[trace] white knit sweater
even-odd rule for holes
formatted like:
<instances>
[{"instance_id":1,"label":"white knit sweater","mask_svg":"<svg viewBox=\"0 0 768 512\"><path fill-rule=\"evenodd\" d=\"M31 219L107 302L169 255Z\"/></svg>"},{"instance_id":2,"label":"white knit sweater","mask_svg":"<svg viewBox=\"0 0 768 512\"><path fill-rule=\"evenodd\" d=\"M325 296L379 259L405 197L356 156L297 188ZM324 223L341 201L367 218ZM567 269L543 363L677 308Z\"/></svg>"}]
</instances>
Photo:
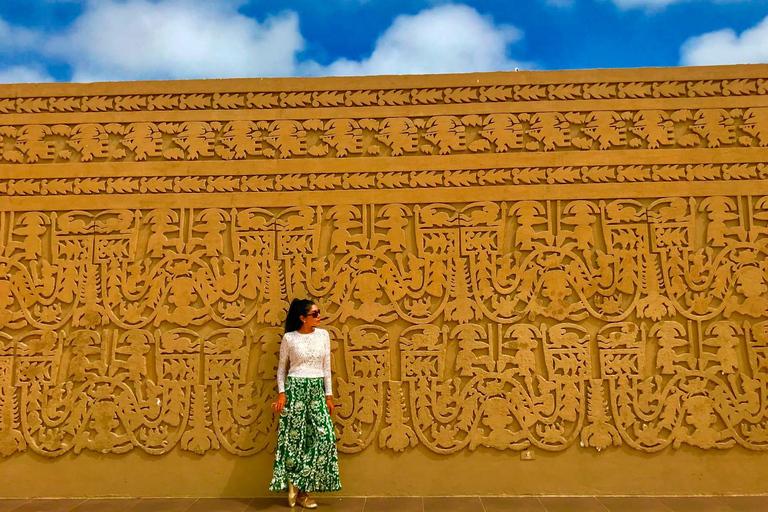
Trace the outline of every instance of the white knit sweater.
<instances>
[{"instance_id":1,"label":"white knit sweater","mask_svg":"<svg viewBox=\"0 0 768 512\"><path fill-rule=\"evenodd\" d=\"M332 386L330 356L330 338L328 332L323 329L315 328L313 332L305 335L297 331L285 333L281 341L279 362L277 376L278 388L281 393L285 391L285 376L305 378L324 378L325 394L332 395Z\"/></svg>"}]
</instances>

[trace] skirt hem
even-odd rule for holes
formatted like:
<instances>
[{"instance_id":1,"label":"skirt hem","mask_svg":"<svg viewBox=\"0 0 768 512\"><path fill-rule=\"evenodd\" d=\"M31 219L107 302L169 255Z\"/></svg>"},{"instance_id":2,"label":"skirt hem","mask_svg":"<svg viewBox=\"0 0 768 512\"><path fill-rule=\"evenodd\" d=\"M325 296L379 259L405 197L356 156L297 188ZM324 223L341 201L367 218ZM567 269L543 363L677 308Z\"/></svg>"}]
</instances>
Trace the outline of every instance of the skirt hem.
<instances>
[{"instance_id":1,"label":"skirt hem","mask_svg":"<svg viewBox=\"0 0 768 512\"><path fill-rule=\"evenodd\" d=\"M343 486L339 486L336 488L331 487L327 488L318 488L320 487L305 489L300 486L296 486L303 492L312 493L320 493L335 492L341 490ZM269 488L270 491L281 493L280 492L288 492L287 485L285 487L276 489L271 486Z\"/></svg>"}]
</instances>

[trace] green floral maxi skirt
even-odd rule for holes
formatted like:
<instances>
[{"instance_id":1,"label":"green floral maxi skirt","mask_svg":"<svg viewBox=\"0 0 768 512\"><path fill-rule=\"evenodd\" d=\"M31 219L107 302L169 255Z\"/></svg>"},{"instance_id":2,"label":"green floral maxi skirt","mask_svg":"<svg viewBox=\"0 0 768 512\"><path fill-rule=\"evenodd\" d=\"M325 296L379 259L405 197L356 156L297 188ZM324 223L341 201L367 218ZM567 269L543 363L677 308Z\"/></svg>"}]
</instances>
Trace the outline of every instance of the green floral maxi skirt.
<instances>
[{"instance_id":1,"label":"green floral maxi skirt","mask_svg":"<svg viewBox=\"0 0 768 512\"><path fill-rule=\"evenodd\" d=\"M269 488L273 491L286 491L289 481L303 492L327 492L341 490L338 465L338 457L334 429L325 399L324 382L322 378L303 378L287 377L285 388L287 403L279 419L277 445L272 480Z\"/></svg>"}]
</instances>

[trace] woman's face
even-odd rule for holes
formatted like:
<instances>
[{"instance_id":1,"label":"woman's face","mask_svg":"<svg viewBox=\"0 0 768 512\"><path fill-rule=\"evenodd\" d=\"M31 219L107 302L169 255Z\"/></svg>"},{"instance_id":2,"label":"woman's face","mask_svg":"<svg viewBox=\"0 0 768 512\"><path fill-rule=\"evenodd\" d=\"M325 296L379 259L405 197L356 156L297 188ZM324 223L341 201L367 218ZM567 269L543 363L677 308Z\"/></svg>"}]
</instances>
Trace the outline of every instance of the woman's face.
<instances>
[{"instance_id":1,"label":"woman's face","mask_svg":"<svg viewBox=\"0 0 768 512\"><path fill-rule=\"evenodd\" d=\"M313 304L310 309L306 316L302 316L300 317L305 327L315 327L320 325L322 318L321 311L317 305Z\"/></svg>"}]
</instances>

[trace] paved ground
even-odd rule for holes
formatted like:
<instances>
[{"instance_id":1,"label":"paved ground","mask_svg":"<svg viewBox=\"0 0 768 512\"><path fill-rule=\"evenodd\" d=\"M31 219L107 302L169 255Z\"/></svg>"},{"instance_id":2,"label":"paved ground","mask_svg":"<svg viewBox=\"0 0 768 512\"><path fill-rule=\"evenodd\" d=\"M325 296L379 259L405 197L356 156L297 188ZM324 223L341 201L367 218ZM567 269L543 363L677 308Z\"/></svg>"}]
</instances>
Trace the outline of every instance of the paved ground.
<instances>
[{"instance_id":1,"label":"paved ground","mask_svg":"<svg viewBox=\"0 0 768 512\"><path fill-rule=\"evenodd\" d=\"M358 512L735 512L768 512L768 496L754 497L672 498L664 497L606 498L587 497L577 498L530 497L507 498L318 498L319 511ZM116 499L0 500L0 512L232 512L289 511L285 499ZM296 512L303 510L297 506Z\"/></svg>"}]
</instances>

